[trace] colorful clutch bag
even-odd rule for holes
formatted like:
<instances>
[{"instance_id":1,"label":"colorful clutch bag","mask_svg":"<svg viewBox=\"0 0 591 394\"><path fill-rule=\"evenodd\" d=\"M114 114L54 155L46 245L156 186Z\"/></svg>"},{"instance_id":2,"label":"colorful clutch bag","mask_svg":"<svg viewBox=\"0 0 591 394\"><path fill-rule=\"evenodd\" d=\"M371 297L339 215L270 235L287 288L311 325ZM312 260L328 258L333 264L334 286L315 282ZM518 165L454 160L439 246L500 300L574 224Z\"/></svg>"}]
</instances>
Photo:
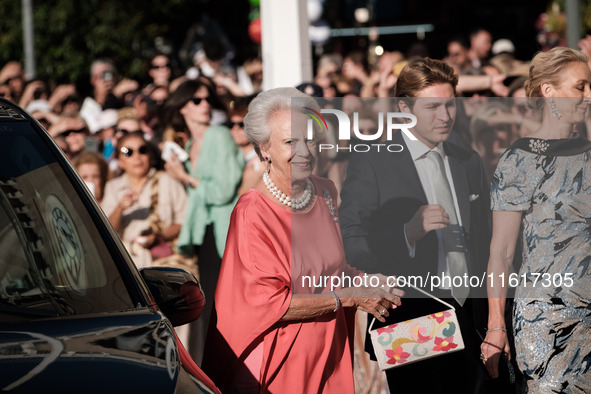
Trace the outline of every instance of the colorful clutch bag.
<instances>
[{"instance_id":1,"label":"colorful clutch bag","mask_svg":"<svg viewBox=\"0 0 591 394\"><path fill-rule=\"evenodd\" d=\"M416 362L465 349L464 344L454 306L417 288L417 290L426 294L450 308L445 310L372 330L375 319L374 317L368 329L376 357L381 370L385 370Z\"/></svg>"}]
</instances>

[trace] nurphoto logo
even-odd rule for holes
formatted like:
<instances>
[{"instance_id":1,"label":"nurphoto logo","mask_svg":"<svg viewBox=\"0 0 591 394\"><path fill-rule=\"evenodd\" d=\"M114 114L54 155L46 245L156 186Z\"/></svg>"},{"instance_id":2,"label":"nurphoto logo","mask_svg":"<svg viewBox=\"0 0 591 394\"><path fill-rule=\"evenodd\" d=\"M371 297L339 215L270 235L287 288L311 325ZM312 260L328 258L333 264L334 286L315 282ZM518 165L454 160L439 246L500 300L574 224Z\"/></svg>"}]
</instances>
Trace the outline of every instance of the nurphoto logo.
<instances>
[{"instance_id":1,"label":"nurphoto logo","mask_svg":"<svg viewBox=\"0 0 591 394\"><path fill-rule=\"evenodd\" d=\"M338 140L348 142L352 139L369 143L362 143L346 144L342 146L338 144L322 143L318 145L319 152L330 150L354 152L367 152L373 149L379 151L383 148L389 152L400 152L405 148L399 144L390 144L383 142L383 136L385 131L386 141L391 141L395 131L399 130L406 134L409 139L416 140L416 137L408 130L417 124L417 118L412 114L400 112L386 112L385 117L383 112L377 113L377 128L371 132L364 132L360 131L359 120L359 112L352 112L353 120L351 123L350 115L341 110L335 109L321 109L319 112L308 107L303 107L304 113L309 116L307 124L307 139L314 139L314 125L316 124L320 129L321 134L329 130L328 123L322 114L330 114L335 116L338 124L338 131L335 135ZM411 120L408 124L404 120ZM386 119L386 123L384 127L384 119Z\"/></svg>"}]
</instances>

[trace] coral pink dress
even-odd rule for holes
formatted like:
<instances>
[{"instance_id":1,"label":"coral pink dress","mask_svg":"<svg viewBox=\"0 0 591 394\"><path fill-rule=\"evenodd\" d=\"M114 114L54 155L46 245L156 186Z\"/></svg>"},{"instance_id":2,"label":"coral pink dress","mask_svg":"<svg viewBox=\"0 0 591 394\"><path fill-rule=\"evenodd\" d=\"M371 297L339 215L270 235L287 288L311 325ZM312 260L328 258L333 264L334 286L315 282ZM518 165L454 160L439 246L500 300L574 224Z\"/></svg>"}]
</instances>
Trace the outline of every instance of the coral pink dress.
<instances>
[{"instance_id":1,"label":"coral pink dress","mask_svg":"<svg viewBox=\"0 0 591 394\"><path fill-rule=\"evenodd\" d=\"M304 212L291 212L253 188L240 198L233 212L215 298L215 314L207 338L203 368L224 392L323 393L354 393L353 360L354 309L346 308L306 321L283 322L279 321L288 309L293 294L327 293L327 289L303 278L307 276L318 279L325 276L359 275L358 271L346 264L335 205L337 192L331 181L312 176L316 192L310 208Z\"/></svg>"}]
</instances>

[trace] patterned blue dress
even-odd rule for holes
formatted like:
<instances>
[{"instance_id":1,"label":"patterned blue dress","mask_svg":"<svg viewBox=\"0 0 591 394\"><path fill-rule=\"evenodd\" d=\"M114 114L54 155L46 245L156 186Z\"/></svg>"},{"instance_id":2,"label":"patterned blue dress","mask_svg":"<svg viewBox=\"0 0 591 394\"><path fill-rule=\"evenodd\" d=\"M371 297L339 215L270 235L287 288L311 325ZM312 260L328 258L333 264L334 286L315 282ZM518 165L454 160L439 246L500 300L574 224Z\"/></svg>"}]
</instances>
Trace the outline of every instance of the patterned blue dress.
<instances>
[{"instance_id":1,"label":"patterned blue dress","mask_svg":"<svg viewBox=\"0 0 591 394\"><path fill-rule=\"evenodd\" d=\"M549 140L527 138L516 141L502 156L495 172L491 188L491 205L493 210L523 212L521 238L523 245L522 265L519 274L520 284L515 293L513 324L518 365L525 377L528 391L534 393L591 393L591 142L580 138Z\"/></svg>"}]
</instances>

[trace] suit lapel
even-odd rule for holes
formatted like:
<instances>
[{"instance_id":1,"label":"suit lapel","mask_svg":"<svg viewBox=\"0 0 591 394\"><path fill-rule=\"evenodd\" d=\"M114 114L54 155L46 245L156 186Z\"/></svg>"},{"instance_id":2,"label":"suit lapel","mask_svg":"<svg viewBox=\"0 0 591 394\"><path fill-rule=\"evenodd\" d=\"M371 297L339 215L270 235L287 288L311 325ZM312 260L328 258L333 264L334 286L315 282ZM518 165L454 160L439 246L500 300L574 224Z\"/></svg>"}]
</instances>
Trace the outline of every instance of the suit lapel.
<instances>
[{"instance_id":1,"label":"suit lapel","mask_svg":"<svg viewBox=\"0 0 591 394\"><path fill-rule=\"evenodd\" d=\"M446 154L447 154L454 185L462 222L465 232L470 233L470 211L469 190L469 186L466 172L460 161L455 157L449 154L446 148Z\"/></svg>"}]
</instances>

